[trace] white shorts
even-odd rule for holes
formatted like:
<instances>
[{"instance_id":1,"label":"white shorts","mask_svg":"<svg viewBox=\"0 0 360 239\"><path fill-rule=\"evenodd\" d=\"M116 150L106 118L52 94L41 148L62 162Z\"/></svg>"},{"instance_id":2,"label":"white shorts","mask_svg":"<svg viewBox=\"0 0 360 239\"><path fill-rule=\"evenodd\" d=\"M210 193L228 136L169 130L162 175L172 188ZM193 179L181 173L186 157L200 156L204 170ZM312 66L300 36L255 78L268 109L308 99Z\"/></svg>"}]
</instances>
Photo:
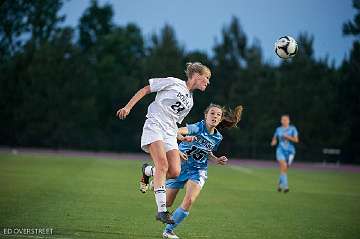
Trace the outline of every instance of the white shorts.
<instances>
[{"instance_id":1,"label":"white shorts","mask_svg":"<svg viewBox=\"0 0 360 239\"><path fill-rule=\"evenodd\" d=\"M146 152L149 153L149 144L153 143L153 142L161 140L164 144L165 152L167 152L171 150L176 149L178 150L177 137L177 130L179 129L175 128L170 130L169 129L165 130L156 120L148 119L147 118L144 124L141 139L141 149Z\"/></svg>"}]
</instances>

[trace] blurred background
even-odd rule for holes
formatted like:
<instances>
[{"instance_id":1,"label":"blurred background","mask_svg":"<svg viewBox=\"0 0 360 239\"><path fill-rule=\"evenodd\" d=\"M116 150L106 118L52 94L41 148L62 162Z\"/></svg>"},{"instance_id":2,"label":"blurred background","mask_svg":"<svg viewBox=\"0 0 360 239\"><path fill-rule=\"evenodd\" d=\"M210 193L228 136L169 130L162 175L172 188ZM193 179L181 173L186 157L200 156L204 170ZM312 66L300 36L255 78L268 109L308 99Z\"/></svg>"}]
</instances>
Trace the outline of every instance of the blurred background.
<instances>
[{"instance_id":1,"label":"blurred background","mask_svg":"<svg viewBox=\"0 0 360 239\"><path fill-rule=\"evenodd\" d=\"M148 104L153 100L154 95L147 97L136 105L126 121L116 120L115 111L125 104L138 89L146 84L149 78L172 76L185 80L184 68L186 62L199 61L209 66L213 73L211 84L205 93L195 93L195 105L184 123L191 123L202 119L204 110L210 102L230 107L242 104L245 110L238 128L223 132L224 138L220 151L231 157L274 160L274 149L270 147L270 141L282 113L290 114L292 122L300 132L300 143L297 148L297 161L331 161L345 163L360 163L360 0L328 1L264 1L198 1L194 2L172 1L73 1L55 0L50 1L6 0L1 2L0 18L0 145L7 147L25 147L125 152L140 152L140 138ZM299 52L293 60L281 61L274 55L273 44L282 35L292 35L299 43Z\"/></svg>"}]
</instances>

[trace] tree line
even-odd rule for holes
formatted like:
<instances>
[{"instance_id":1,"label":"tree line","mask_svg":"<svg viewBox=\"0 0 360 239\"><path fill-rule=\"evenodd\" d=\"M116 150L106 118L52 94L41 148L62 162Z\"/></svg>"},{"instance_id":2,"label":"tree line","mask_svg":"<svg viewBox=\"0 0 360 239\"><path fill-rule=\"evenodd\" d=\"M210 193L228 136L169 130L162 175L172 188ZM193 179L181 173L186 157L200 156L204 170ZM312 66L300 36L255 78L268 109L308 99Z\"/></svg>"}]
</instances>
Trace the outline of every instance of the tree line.
<instances>
[{"instance_id":1,"label":"tree line","mask_svg":"<svg viewBox=\"0 0 360 239\"><path fill-rule=\"evenodd\" d=\"M185 122L190 123L202 119L204 109L212 102L232 108L239 104L244 105L244 113L238 128L222 132L225 137L220 150L230 156L269 159L274 158L274 153L269 144L281 114L288 113L301 134L297 158L301 160L322 160L329 156L323 154L324 147L341 149L340 159L344 162L360 163L360 0L354 0L353 5L357 12L353 19L343 24L344 37L352 36L354 40L351 50L339 67L329 63L328 58L318 59L314 57L313 36L302 32L296 37L300 50L296 56L277 65L264 61L260 43L250 43L238 19L234 17L221 29L221 37L214 44L212 54L196 50L188 51L178 42L174 29L167 24L159 32L146 39L137 24L118 25L113 22L113 10L110 4L100 5L94 0L83 13L76 27L62 26L65 16L59 15L64 0L40 1L19 0L15 1L5 0L0 8L0 145L123 151L135 152L140 150L140 138L148 104L152 101L154 96L147 97L136 106L125 121L116 120L115 113L119 106L123 106L138 89L146 84L149 78L172 76L185 80L184 67L186 62L200 61L212 70L211 84L205 93L195 93L195 105Z\"/></svg>"}]
</instances>

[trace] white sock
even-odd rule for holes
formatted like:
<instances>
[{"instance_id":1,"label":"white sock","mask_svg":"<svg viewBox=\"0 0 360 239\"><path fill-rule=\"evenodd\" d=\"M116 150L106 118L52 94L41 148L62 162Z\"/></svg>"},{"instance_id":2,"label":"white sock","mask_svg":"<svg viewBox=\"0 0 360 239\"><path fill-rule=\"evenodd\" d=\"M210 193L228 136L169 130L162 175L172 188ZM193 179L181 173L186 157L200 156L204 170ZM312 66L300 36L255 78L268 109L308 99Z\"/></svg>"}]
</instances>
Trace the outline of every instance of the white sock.
<instances>
[{"instance_id":1,"label":"white sock","mask_svg":"<svg viewBox=\"0 0 360 239\"><path fill-rule=\"evenodd\" d=\"M144 169L145 175L150 176L154 176L155 172L155 167L154 167L150 165L146 167L145 166L145 171Z\"/></svg>"},{"instance_id":2,"label":"white sock","mask_svg":"<svg viewBox=\"0 0 360 239\"><path fill-rule=\"evenodd\" d=\"M154 190L155 194L155 198L158 209L158 212L165 212L167 211L166 204L166 190L165 186L159 186L161 187L157 188Z\"/></svg>"}]
</instances>

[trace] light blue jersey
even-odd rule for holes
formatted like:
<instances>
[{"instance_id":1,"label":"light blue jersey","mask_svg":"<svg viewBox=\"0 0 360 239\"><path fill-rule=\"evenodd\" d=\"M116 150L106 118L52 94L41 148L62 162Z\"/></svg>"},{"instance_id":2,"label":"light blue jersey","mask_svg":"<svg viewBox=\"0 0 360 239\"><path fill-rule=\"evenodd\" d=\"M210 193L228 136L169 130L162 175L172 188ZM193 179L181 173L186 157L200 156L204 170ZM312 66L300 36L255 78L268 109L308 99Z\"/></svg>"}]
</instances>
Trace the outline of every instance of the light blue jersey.
<instances>
[{"instance_id":1,"label":"light blue jersey","mask_svg":"<svg viewBox=\"0 0 360 239\"><path fill-rule=\"evenodd\" d=\"M196 136L196 140L192 142L182 142L179 146L179 150L187 155L189 159L182 161L180 174L177 178L173 179L168 179L166 182L166 188L178 189L183 188L188 180L198 183L202 188L207 178L208 156L210 152L216 151L223 138L221 134L217 130L212 134L209 133L206 127L205 121L201 121L194 124L187 125L188 131L188 135L192 136Z\"/></svg>"},{"instance_id":2,"label":"light blue jersey","mask_svg":"<svg viewBox=\"0 0 360 239\"><path fill-rule=\"evenodd\" d=\"M187 125L188 135L192 136L196 136L196 140L192 142L181 142L179 145L179 150L184 153L188 155L188 160L183 162L184 166L192 168L203 169L207 169L208 161L208 154L211 152L216 151L223 138L219 131L215 129L215 131L212 135L208 131L204 120L201 121L194 124Z\"/></svg>"},{"instance_id":3,"label":"light blue jersey","mask_svg":"<svg viewBox=\"0 0 360 239\"><path fill-rule=\"evenodd\" d=\"M294 137L298 136L298 132L295 126L290 125L286 128L282 126L278 127L275 131L274 136L278 140L278 144L276 152L276 156L277 160L281 160L292 161L295 155L295 147L293 143L285 138L284 135L288 135L289 136Z\"/></svg>"}]
</instances>

